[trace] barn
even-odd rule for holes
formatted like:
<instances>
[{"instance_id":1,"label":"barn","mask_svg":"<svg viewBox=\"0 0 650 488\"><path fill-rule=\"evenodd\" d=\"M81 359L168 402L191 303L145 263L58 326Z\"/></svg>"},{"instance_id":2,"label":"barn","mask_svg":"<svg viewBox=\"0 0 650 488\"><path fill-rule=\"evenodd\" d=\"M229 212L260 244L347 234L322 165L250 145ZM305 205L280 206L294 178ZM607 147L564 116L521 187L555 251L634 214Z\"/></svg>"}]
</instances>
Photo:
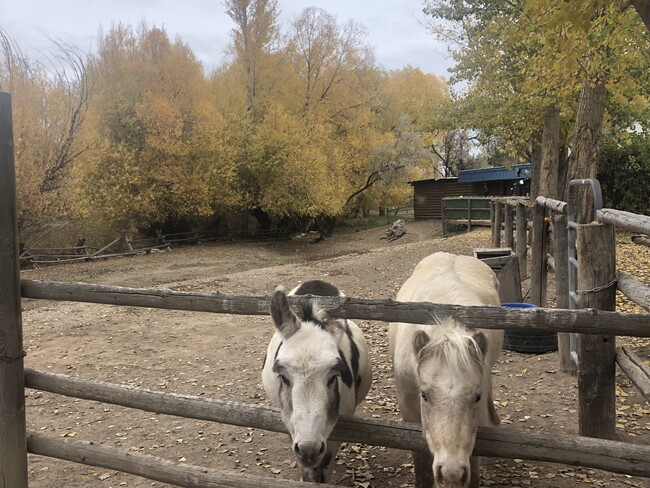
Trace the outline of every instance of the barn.
<instances>
[{"instance_id":1,"label":"barn","mask_svg":"<svg viewBox=\"0 0 650 488\"><path fill-rule=\"evenodd\" d=\"M416 219L442 219L442 199L447 197L468 196L524 196L529 193L532 170L531 164L521 164L508 167L497 167L476 169L460 171L458 177L451 177L435 179L425 179L410 182L414 189L414 215Z\"/></svg>"}]
</instances>

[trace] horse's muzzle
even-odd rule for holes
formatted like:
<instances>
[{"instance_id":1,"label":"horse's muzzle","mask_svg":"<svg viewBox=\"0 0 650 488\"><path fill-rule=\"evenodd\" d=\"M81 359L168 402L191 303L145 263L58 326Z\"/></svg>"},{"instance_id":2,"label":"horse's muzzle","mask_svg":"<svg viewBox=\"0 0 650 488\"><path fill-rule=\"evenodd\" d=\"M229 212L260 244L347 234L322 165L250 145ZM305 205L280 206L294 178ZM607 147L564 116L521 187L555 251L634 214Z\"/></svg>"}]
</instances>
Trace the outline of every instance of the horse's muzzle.
<instances>
[{"instance_id":1,"label":"horse's muzzle","mask_svg":"<svg viewBox=\"0 0 650 488\"><path fill-rule=\"evenodd\" d=\"M298 443L294 443L293 448L294 453L301 465L306 468L312 468L318 466L325 452L326 447L324 442L303 441Z\"/></svg>"},{"instance_id":2,"label":"horse's muzzle","mask_svg":"<svg viewBox=\"0 0 650 488\"><path fill-rule=\"evenodd\" d=\"M463 464L444 463L446 464L434 466L435 482L437 488L467 488L470 480L470 467Z\"/></svg>"}]
</instances>

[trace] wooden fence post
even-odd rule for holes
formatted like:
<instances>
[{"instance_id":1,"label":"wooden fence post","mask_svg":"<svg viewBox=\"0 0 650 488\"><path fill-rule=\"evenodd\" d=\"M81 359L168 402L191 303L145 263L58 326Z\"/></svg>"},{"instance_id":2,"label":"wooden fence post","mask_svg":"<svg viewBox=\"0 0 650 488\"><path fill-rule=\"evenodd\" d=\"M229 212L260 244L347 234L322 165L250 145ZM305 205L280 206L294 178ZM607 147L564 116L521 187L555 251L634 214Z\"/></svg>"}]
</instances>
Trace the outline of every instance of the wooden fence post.
<instances>
[{"instance_id":1,"label":"wooden fence post","mask_svg":"<svg viewBox=\"0 0 650 488\"><path fill-rule=\"evenodd\" d=\"M547 268L547 232L548 226L545 220L546 212L546 208L542 205L536 203L533 210L533 226L532 230L533 238L531 249L531 255L532 263L531 270L530 289L531 303L545 308L546 302Z\"/></svg>"},{"instance_id":2,"label":"wooden fence post","mask_svg":"<svg viewBox=\"0 0 650 488\"><path fill-rule=\"evenodd\" d=\"M616 420L615 399L615 335L586 335L580 334L578 340L578 352L579 360L578 377L579 399L579 434L585 436L612 439L616 438L615 429ZM580 308L592 308L611 311L615 310L616 289L615 233L612 225L595 223L578 226L576 246L579 266L577 284Z\"/></svg>"},{"instance_id":3,"label":"wooden fence post","mask_svg":"<svg viewBox=\"0 0 650 488\"><path fill-rule=\"evenodd\" d=\"M553 240L555 271L556 295L556 308L565 309L569 309L568 268L568 244L567 215L557 214L553 218ZM560 358L560 367L561 371L573 375L577 374L577 368L570 354L570 333L558 333L558 346Z\"/></svg>"},{"instance_id":4,"label":"wooden fence post","mask_svg":"<svg viewBox=\"0 0 650 488\"><path fill-rule=\"evenodd\" d=\"M502 210L503 204L497 200L495 203L494 235L493 233L493 247L501 247L500 242L501 244L501 236L502 214Z\"/></svg>"},{"instance_id":5,"label":"wooden fence post","mask_svg":"<svg viewBox=\"0 0 650 488\"><path fill-rule=\"evenodd\" d=\"M493 245L495 238L496 225L495 227L495 203L494 201L490 201L490 219L491 237L491 241Z\"/></svg>"},{"instance_id":6,"label":"wooden fence post","mask_svg":"<svg viewBox=\"0 0 650 488\"><path fill-rule=\"evenodd\" d=\"M527 263L527 241L526 237L527 233L527 228L526 207L523 203L518 203L516 209L516 255L518 256L520 271L520 276L523 280L528 276Z\"/></svg>"},{"instance_id":7,"label":"wooden fence post","mask_svg":"<svg viewBox=\"0 0 650 488\"><path fill-rule=\"evenodd\" d=\"M504 229L504 247L508 247L512 249L514 247L513 236L513 209L510 204L506 203L504 206L504 217L505 222Z\"/></svg>"},{"instance_id":8,"label":"wooden fence post","mask_svg":"<svg viewBox=\"0 0 650 488\"><path fill-rule=\"evenodd\" d=\"M24 386L24 376L20 281L19 264L16 195L11 100L11 96L7 93L0 92L0 486L10 488L27 488L27 459Z\"/></svg>"}]
</instances>

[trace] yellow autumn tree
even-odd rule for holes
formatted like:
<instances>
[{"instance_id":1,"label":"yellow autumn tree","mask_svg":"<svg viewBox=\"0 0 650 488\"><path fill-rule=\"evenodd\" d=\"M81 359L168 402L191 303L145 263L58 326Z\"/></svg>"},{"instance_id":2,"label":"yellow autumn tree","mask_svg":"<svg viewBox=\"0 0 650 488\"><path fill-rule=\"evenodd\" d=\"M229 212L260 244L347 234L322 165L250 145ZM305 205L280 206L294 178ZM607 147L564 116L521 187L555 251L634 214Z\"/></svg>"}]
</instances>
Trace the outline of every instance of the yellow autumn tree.
<instances>
[{"instance_id":1,"label":"yellow autumn tree","mask_svg":"<svg viewBox=\"0 0 650 488\"><path fill-rule=\"evenodd\" d=\"M81 159L93 142L83 138L81 133L94 85L94 71L89 65L88 55L73 47L53 41L50 62L38 63L25 57L17 44L0 30L0 90L8 92L12 95L13 120L17 184L18 223L21 240L29 245L41 242L66 227L75 214L74 204L68 192L71 168Z\"/></svg>"},{"instance_id":2,"label":"yellow autumn tree","mask_svg":"<svg viewBox=\"0 0 650 488\"><path fill-rule=\"evenodd\" d=\"M211 94L200 64L187 45L179 41L171 42L164 30L142 25L136 33L129 27L116 25L101 38L97 64L99 76L96 97L92 112L92 129L102 143L79 173L79 193L86 202L86 217L114 227L140 230L152 227L174 227L181 222L191 222L200 217L210 215L220 203L228 203L235 197L222 190L229 187L226 181L231 176L216 157L218 150L221 120L211 103Z\"/></svg>"}]
</instances>

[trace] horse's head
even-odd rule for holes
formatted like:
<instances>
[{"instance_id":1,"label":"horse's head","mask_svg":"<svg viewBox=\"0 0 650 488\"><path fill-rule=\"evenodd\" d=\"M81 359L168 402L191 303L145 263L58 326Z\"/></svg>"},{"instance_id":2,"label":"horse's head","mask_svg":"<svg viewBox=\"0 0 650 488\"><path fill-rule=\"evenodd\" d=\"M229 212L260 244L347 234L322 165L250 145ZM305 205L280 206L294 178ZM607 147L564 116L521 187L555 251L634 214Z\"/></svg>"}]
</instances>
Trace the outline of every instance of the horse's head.
<instances>
[{"instance_id":1,"label":"horse's head","mask_svg":"<svg viewBox=\"0 0 650 488\"><path fill-rule=\"evenodd\" d=\"M338 344L344 333L344 326L340 321L327 319L324 312L317 309L315 302L311 301L303 303L303 318L301 319L292 311L283 289L277 289L271 299L271 314L274 324L283 340L273 360L273 371L277 376L278 394L282 416L293 442L293 451L300 465L306 468L311 468L320 464L326 451L326 442L338 418L339 406L339 384L338 377L348 369L340 354Z\"/></svg>"},{"instance_id":2,"label":"horse's head","mask_svg":"<svg viewBox=\"0 0 650 488\"><path fill-rule=\"evenodd\" d=\"M419 380L422 430L434 459L433 469L436 485L440 488L467 488L471 476L470 459L474 447L479 419L479 408L482 398L483 357L487 349L487 338L482 332L467 330L463 328L440 324L430 335L421 329L415 336L414 344Z\"/></svg>"}]
</instances>

